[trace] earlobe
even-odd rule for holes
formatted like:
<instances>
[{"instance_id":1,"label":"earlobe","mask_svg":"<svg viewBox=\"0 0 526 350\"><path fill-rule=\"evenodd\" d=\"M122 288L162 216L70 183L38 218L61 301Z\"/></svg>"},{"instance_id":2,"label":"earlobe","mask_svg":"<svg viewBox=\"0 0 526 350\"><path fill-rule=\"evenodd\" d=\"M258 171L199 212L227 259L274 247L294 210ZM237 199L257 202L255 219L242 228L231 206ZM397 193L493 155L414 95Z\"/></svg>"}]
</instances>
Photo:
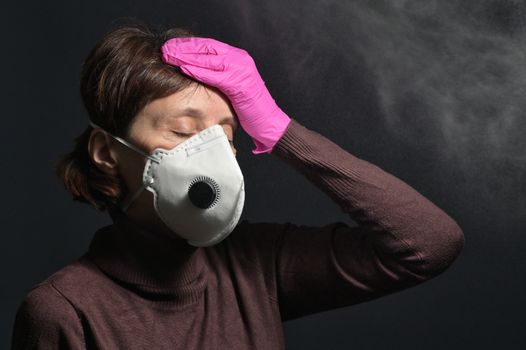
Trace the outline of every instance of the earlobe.
<instances>
[{"instance_id":1,"label":"earlobe","mask_svg":"<svg viewBox=\"0 0 526 350\"><path fill-rule=\"evenodd\" d=\"M117 164L118 166L117 158L113 150L112 143L112 139L103 130L95 128L91 133L88 145L88 150L91 161L97 166L97 168L106 173L113 175L117 175Z\"/></svg>"}]
</instances>

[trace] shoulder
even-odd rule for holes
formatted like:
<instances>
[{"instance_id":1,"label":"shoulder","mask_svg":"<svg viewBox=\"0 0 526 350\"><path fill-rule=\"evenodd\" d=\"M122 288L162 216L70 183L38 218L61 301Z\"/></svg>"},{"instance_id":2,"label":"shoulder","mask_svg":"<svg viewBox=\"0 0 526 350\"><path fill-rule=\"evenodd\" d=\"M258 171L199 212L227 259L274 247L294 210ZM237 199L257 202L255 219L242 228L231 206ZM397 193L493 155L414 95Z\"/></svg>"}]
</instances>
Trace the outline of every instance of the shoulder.
<instances>
[{"instance_id":1,"label":"shoulder","mask_svg":"<svg viewBox=\"0 0 526 350\"><path fill-rule=\"evenodd\" d=\"M253 222L246 219L238 224L230 236L225 240L225 244L233 248L240 253L248 257L256 258L258 254L267 253L272 253L279 243L283 235L295 225L288 222L283 223L273 222Z\"/></svg>"},{"instance_id":2,"label":"shoulder","mask_svg":"<svg viewBox=\"0 0 526 350\"><path fill-rule=\"evenodd\" d=\"M297 231L298 225L288 222L274 222L250 221L246 219L239 223L229 237L219 244L215 249L226 255L231 259L240 260L249 264L245 266L255 268L259 270L271 281L275 278L275 272L276 264L283 253L283 243L291 233Z\"/></svg>"},{"instance_id":3,"label":"shoulder","mask_svg":"<svg viewBox=\"0 0 526 350\"><path fill-rule=\"evenodd\" d=\"M84 349L82 307L83 303L90 303L90 296L95 288L99 288L106 283L107 278L91 261L86 254L76 260L63 267L29 289L23 298L17 309L12 336L12 349L41 348L60 348L64 346L69 349Z\"/></svg>"},{"instance_id":4,"label":"shoulder","mask_svg":"<svg viewBox=\"0 0 526 350\"><path fill-rule=\"evenodd\" d=\"M79 293L84 290L96 280L99 273L90 263L85 255L63 267L29 289L20 304L18 312L21 317L28 317L34 321L41 320L48 322L55 321L74 320L78 319L75 309L75 302L80 297Z\"/></svg>"},{"instance_id":5,"label":"shoulder","mask_svg":"<svg viewBox=\"0 0 526 350\"><path fill-rule=\"evenodd\" d=\"M82 327L82 323L74 307L67 298L56 289L50 281L46 281L38 284L28 291L17 309L12 336L12 349L21 349L62 348L63 345L70 349L79 349L83 348L84 341Z\"/></svg>"},{"instance_id":6,"label":"shoulder","mask_svg":"<svg viewBox=\"0 0 526 350\"><path fill-rule=\"evenodd\" d=\"M82 289L84 285L90 284L94 278L96 271L91 269L85 255L75 261L70 263L53 273L42 281L32 286L25 295L20 306L20 312L31 312L32 315L41 318L47 318L61 314L61 317L66 314L76 317L74 310L73 302L68 295L68 291L72 289Z\"/></svg>"},{"instance_id":7,"label":"shoulder","mask_svg":"<svg viewBox=\"0 0 526 350\"><path fill-rule=\"evenodd\" d=\"M353 229L344 223L340 221L318 226L313 226L293 223L288 221L284 222L252 222L246 219L239 223L239 224L229 237L225 240L225 244L233 248L241 254L253 259L263 255L276 257L279 255L286 254L291 249L296 250L297 247L312 246L313 251L319 250L321 245L326 245L331 242L331 235L343 228L347 230Z\"/></svg>"},{"instance_id":8,"label":"shoulder","mask_svg":"<svg viewBox=\"0 0 526 350\"><path fill-rule=\"evenodd\" d=\"M29 321L33 324L39 324L51 326L66 321L78 321L77 315L73 306L53 285L49 280L38 284L28 291L22 301L17 312L17 318L21 318Z\"/></svg>"},{"instance_id":9,"label":"shoulder","mask_svg":"<svg viewBox=\"0 0 526 350\"><path fill-rule=\"evenodd\" d=\"M250 266L263 270L268 267L270 263L274 261L277 253L277 247L282 236L289 228L290 223L264 222L253 222L246 219L239 222L235 228L227 238L215 246L211 247L208 251L217 253L224 257L227 256L229 261L237 261L248 262Z\"/></svg>"}]
</instances>

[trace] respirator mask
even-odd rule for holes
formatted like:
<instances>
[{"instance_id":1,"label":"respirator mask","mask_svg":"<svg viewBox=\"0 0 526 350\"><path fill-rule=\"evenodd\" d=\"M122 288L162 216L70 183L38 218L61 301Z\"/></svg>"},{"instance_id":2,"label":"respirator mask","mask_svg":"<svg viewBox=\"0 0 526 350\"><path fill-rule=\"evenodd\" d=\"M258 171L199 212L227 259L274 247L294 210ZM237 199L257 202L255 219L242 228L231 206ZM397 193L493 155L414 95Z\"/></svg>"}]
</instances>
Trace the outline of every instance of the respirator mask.
<instances>
[{"instance_id":1,"label":"respirator mask","mask_svg":"<svg viewBox=\"0 0 526 350\"><path fill-rule=\"evenodd\" d=\"M153 194L155 211L162 221L178 236L187 240L188 244L198 247L215 245L224 239L233 231L239 220L243 209L245 196L243 175L222 126L215 124L201 131L169 150L157 148L149 155L127 141L109 133L90 121L92 127L101 129L116 140L141 155L147 158L142 177L142 185L122 209L124 213L134 200L146 189Z\"/></svg>"}]
</instances>

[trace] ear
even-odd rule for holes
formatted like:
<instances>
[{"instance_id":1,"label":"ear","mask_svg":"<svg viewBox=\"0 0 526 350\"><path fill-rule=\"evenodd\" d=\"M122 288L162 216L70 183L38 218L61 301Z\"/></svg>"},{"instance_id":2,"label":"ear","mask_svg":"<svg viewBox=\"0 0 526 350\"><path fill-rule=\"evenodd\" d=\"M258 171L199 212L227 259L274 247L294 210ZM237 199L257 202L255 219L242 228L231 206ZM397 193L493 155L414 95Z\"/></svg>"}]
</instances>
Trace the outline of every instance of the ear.
<instances>
[{"instance_id":1,"label":"ear","mask_svg":"<svg viewBox=\"0 0 526 350\"><path fill-rule=\"evenodd\" d=\"M116 154L113 145L113 141L109 135L108 135L102 130L98 128L94 128L90 135L88 146L88 150L91 161L102 171L111 175L118 175L117 167L118 163Z\"/></svg>"}]
</instances>

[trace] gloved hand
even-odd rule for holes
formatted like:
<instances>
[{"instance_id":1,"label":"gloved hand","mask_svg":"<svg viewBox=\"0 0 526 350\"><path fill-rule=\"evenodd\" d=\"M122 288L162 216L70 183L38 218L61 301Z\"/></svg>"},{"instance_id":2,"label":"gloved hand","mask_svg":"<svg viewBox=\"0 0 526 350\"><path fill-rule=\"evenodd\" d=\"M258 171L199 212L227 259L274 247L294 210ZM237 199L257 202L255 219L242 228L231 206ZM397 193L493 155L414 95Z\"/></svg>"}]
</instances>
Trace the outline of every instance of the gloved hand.
<instances>
[{"instance_id":1,"label":"gloved hand","mask_svg":"<svg viewBox=\"0 0 526 350\"><path fill-rule=\"evenodd\" d=\"M245 132L250 135L256 148L252 150L252 154L270 153L288 126L290 119L277 105L267 89L261 77L251 56L244 50L210 38L190 37L168 39L161 48L164 63L180 67L181 71L194 79L221 90L229 99Z\"/></svg>"}]
</instances>

